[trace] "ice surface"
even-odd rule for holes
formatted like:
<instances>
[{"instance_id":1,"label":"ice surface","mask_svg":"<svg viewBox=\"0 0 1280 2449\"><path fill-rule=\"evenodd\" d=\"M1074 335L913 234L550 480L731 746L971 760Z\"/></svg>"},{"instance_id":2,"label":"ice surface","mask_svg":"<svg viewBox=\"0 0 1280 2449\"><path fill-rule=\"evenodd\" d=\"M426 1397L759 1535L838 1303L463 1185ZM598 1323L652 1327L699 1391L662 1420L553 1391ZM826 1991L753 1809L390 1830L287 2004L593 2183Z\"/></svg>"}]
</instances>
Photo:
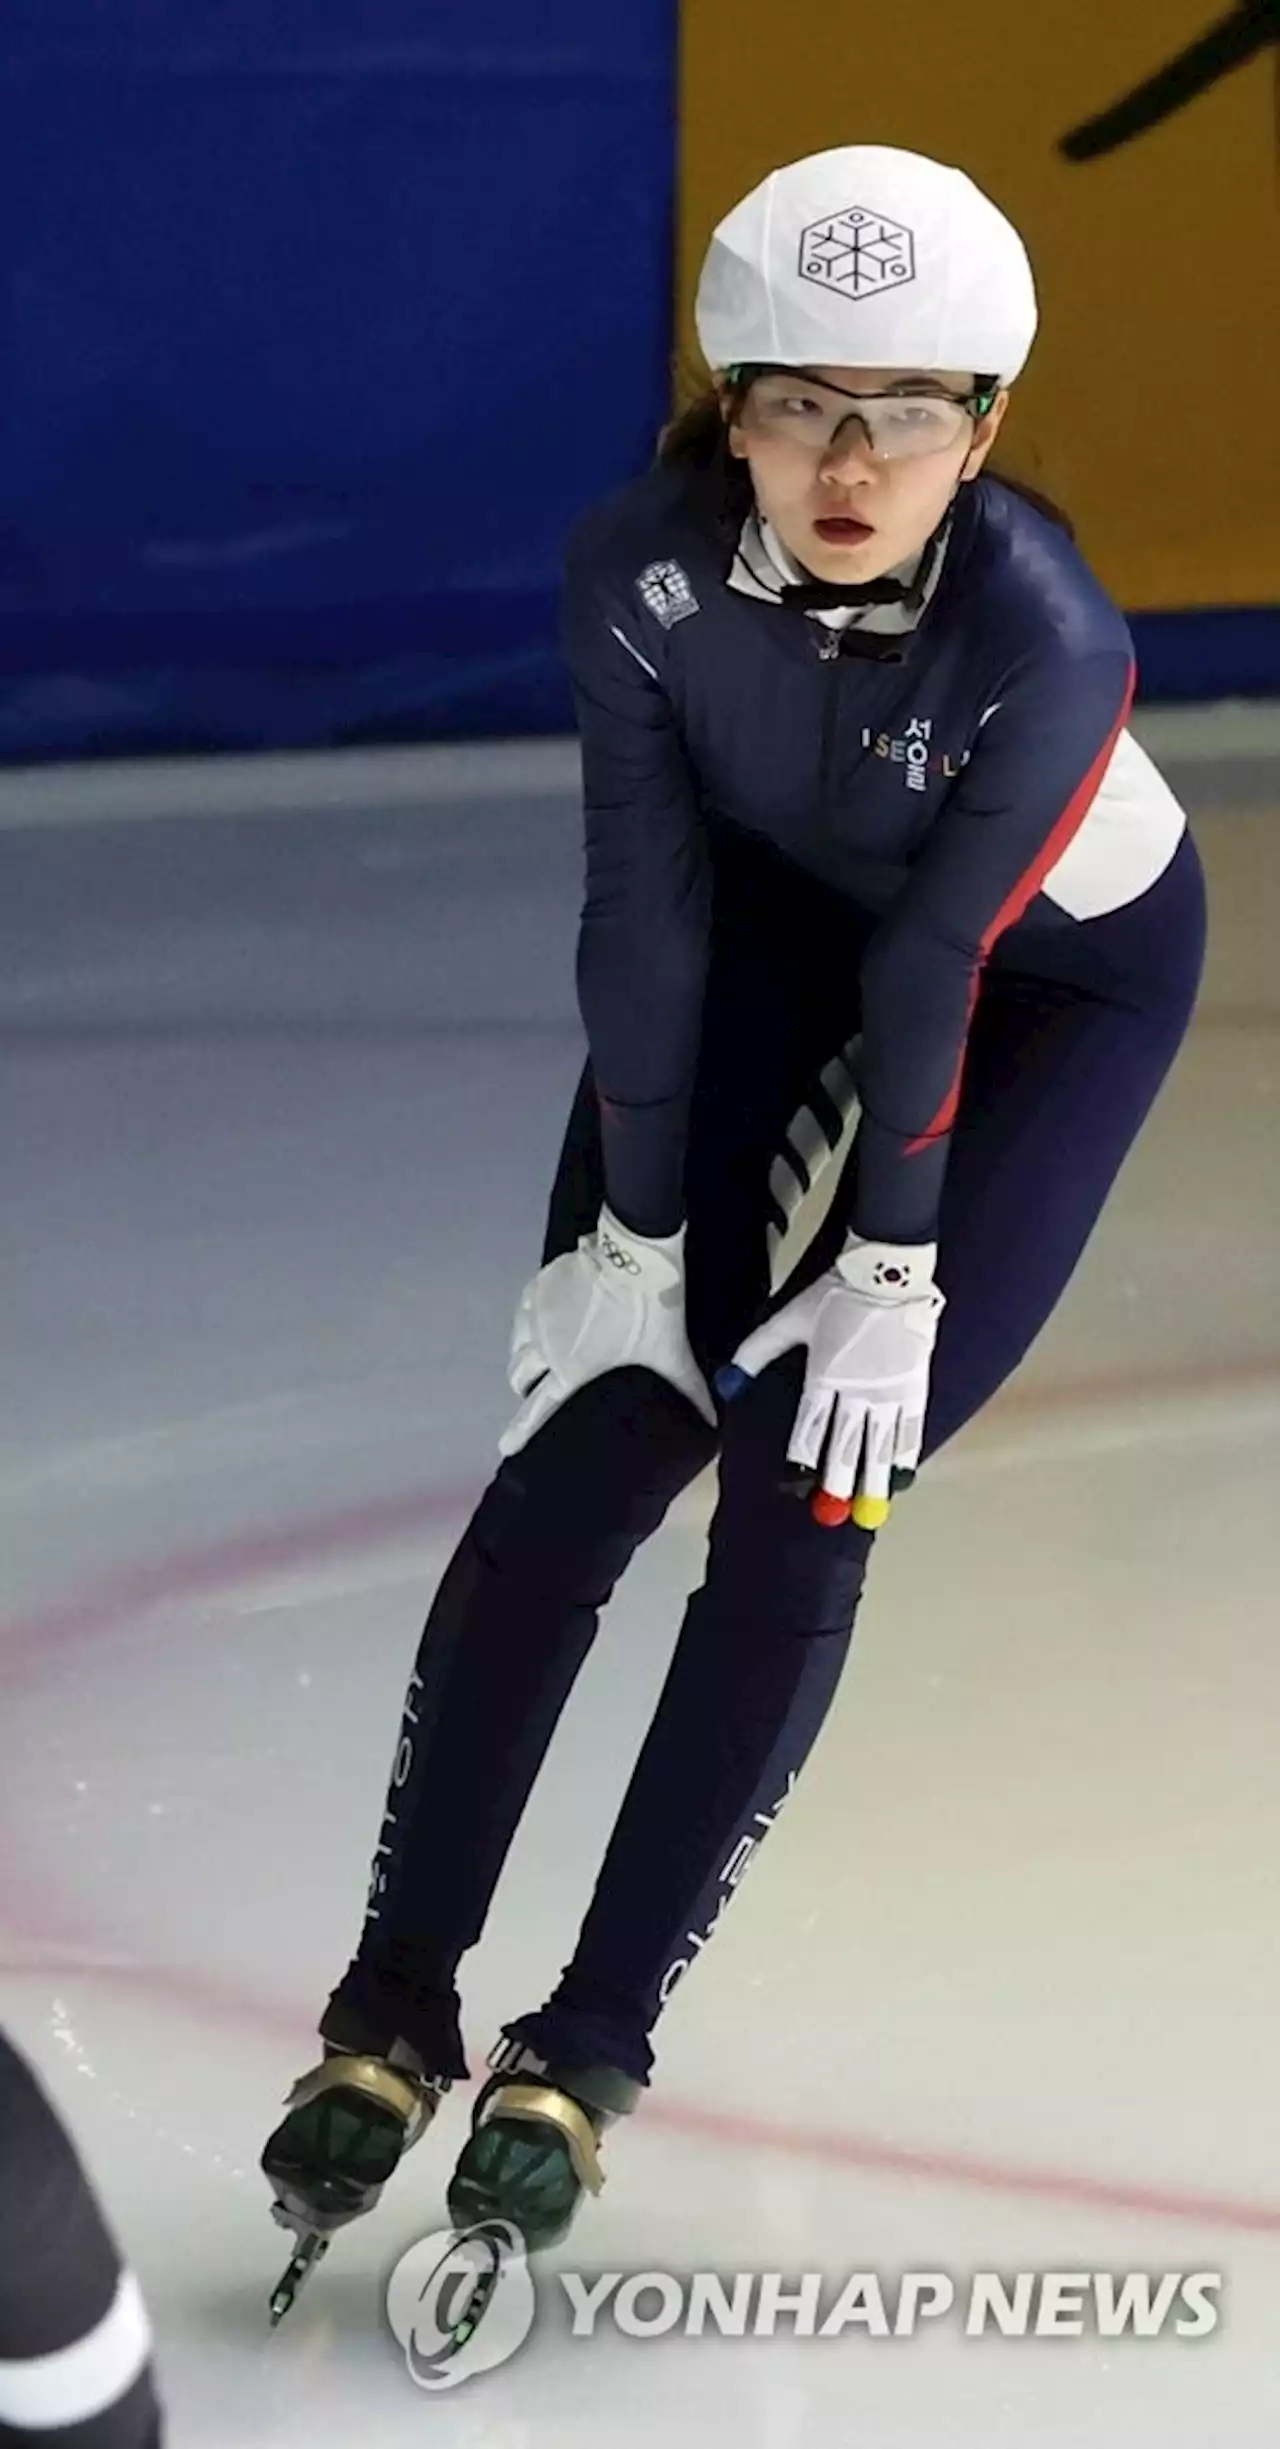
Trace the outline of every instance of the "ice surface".
<instances>
[{"instance_id":1,"label":"ice surface","mask_svg":"<svg viewBox=\"0 0 1280 2449\"><path fill-rule=\"evenodd\" d=\"M583 2270L1222 2270L1226 2319L1208 2341L965 2341L952 2322L911 2340L572 2342L552 2310L515 2363L426 2405L382 2324L381 2286L401 2250L437 2224L466 2101L456 2097L372 2220L342 2239L281 2333L267 2334L265 2303L285 2256L255 2159L355 1935L405 1678L434 1580L494 1457L511 1305L531 1264L580 1045L570 980L579 858L572 798L542 790L431 803L18 828L0 834L3 1775L0 1805L0 2011L63 2102L142 2278L157 2325L175 2449L573 2447L578 2443L981 2449L1263 2449L1280 2424L1280 2226L1277 1533L1280 1373L1275 914L1280 887L1280 808L1203 819L1215 934L1201 1019L1064 1307L1014 1389L928 1474L883 1541L847 1681L815 1759L708 1955L668 2010L652 2100L608 2145L609 2186L556 2259ZM707 1492L696 1491L627 1578L562 1726L465 1987L475 2067L504 2015L540 2000L565 1959L698 1562Z\"/></svg>"}]
</instances>

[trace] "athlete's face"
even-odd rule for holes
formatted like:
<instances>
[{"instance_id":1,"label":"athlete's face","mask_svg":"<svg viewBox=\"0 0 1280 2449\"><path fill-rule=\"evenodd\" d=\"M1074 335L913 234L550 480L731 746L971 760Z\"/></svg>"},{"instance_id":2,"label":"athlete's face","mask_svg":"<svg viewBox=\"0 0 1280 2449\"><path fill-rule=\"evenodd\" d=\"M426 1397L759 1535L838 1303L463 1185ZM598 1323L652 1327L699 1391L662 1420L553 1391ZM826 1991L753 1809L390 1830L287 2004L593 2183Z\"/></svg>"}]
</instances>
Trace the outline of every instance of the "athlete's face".
<instances>
[{"instance_id":1,"label":"athlete's face","mask_svg":"<svg viewBox=\"0 0 1280 2449\"><path fill-rule=\"evenodd\" d=\"M893 369L851 369L828 365L806 369L803 375L768 373L754 381L738 420L729 426L729 448L749 466L758 507L795 558L820 580L871 581L919 550L939 523L959 481L973 481L988 456L1005 413L1008 395L1000 392L987 415L959 414L950 404L973 395L973 375ZM859 421L854 400L868 397L868 432Z\"/></svg>"}]
</instances>

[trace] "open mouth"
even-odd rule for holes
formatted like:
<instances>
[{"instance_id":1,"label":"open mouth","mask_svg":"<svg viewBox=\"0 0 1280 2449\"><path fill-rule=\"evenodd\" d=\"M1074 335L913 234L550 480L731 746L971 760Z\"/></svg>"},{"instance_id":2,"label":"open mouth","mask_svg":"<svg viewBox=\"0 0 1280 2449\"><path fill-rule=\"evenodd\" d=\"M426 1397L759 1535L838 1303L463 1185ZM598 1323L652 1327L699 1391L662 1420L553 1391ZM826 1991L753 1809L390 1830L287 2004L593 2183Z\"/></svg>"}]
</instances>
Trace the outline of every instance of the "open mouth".
<instances>
[{"instance_id":1,"label":"open mouth","mask_svg":"<svg viewBox=\"0 0 1280 2449\"><path fill-rule=\"evenodd\" d=\"M872 527L854 517L824 517L814 522L815 533L827 544L853 546L863 543L875 533Z\"/></svg>"}]
</instances>

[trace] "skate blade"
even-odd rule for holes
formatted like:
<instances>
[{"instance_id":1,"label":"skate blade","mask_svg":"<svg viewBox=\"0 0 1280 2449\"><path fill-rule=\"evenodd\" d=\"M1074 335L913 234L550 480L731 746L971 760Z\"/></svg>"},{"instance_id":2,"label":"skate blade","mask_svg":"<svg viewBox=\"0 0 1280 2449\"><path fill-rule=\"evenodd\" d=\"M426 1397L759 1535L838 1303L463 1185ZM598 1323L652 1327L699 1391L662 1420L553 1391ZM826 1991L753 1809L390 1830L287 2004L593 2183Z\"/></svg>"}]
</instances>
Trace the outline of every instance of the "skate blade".
<instances>
[{"instance_id":1,"label":"skate blade","mask_svg":"<svg viewBox=\"0 0 1280 2449\"><path fill-rule=\"evenodd\" d=\"M305 2284L327 2253L331 2240L328 2236L313 2232L300 2240L270 2300L270 2317L272 2330L276 2328L292 2308Z\"/></svg>"},{"instance_id":2,"label":"skate blade","mask_svg":"<svg viewBox=\"0 0 1280 2449\"><path fill-rule=\"evenodd\" d=\"M501 2255L494 2253L486 2266L477 2273L460 2314L453 2324L448 2339L439 2352L439 2361L444 2362L468 2345L485 2317L502 2275L503 2261ZM483 2222L478 2229L459 2232L459 2241L487 2232Z\"/></svg>"}]
</instances>

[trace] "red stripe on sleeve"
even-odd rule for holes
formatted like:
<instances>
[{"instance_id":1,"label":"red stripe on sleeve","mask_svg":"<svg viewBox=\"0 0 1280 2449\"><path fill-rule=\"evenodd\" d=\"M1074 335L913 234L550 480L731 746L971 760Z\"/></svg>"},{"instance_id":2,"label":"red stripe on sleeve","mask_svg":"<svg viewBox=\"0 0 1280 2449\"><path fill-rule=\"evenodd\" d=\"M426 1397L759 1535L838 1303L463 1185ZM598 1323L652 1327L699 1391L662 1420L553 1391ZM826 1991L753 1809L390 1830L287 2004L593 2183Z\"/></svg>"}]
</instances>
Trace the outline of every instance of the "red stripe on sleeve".
<instances>
[{"instance_id":1,"label":"red stripe on sleeve","mask_svg":"<svg viewBox=\"0 0 1280 2449\"><path fill-rule=\"evenodd\" d=\"M902 1154L909 1156L921 1152L953 1128L958 1108L969 1031L977 1001L979 988L978 974L976 969L970 981L964 1032L959 1059L952 1083L943 1104L925 1132L906 1146Z\"/></svg>"},{"instance_id":2,"label":"red stripe on sleeve","mask_svg":"<svg viewBox=\"0 0 1280 2449\"><path fill-rule=\"evenodd\" d=\"M980 943L978 964L971 982L964 1037L955 1076L937 1116L903 1152L909 1156L922 1151L952 1128L958 1107L969 1028L978 996L978 972L1000 935L1020 918L1080 827L1098 791L1117 742L1130 713L1136 686L1136 668L1131 662L1124 699L1112 731L1035 856L985 930Z\"/></svg>"},{"instance_id":3,"label":"red stripe on sleeve","mask_svg":"<svg viewBox=\"0 0 1280 2449\"><path fill-rule=\"evenodd\" d=\"M1047 875L1061 857L1083 821L1099 789L1120 734L1131 710L1136 682L1136 669L1131 663L1124 699L1113 729L1036 856L985 931L980 945L980 958L985 958L1000 935L1023 914Z\"/></svg>"}]
</instances>

